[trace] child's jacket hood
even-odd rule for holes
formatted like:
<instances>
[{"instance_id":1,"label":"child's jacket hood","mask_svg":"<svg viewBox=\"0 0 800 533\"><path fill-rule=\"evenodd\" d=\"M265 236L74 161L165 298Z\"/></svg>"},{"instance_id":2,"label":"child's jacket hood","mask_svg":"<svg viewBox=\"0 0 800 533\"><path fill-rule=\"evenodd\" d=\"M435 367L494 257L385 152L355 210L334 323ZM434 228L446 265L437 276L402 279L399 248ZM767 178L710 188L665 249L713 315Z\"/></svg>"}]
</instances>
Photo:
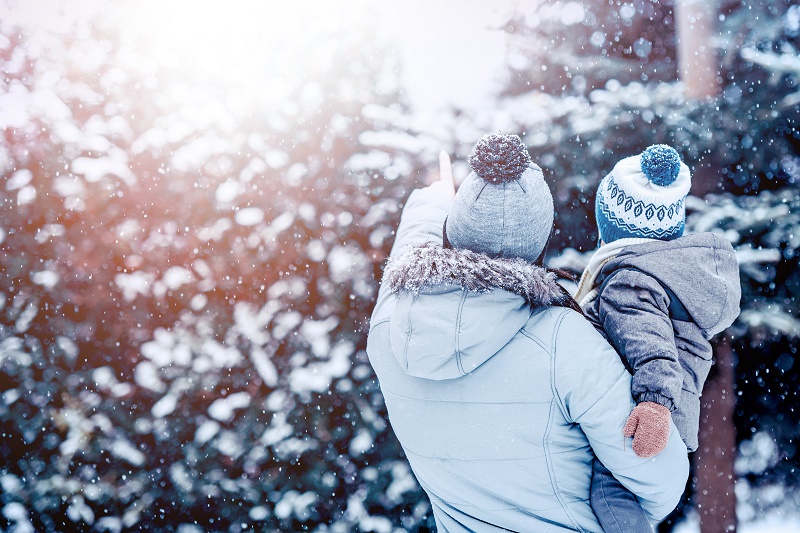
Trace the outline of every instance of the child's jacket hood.
<instances>
[{"instance_id":1,"label":"child's jacket hood","mask_svg":"<svg viewBox=\"0 0 800 533\"><path fill-rule=\"evenodd\" d=\"M602 268L597 282L601 283L618 270L638 270L652 277L676 296L688 316L685 320L690 320L697 324L707 339L731 325L738 315L741 295L738 267L734 251L728 241L714 233L699 233L685 236L671 241L655 241L624 248Z\"/></svg>"},{"instance_id":2,"label":"child's jacket hood","mask_svg":"<svg viewBox=\"0 0 800 533\"><path fill-rule=\"evenodd\" d=\"M401 367L411 376L437 380L457 378L471 372L503 348L527 322L534 308L562 303L568 297L556 280L555 274L520 259L493 258L467 250L443 248L432 243L427 243L409 249L405 254L389 262L383 278L398 299L392 315L390 337L392 350Z\"/></svg>"}]
</instances>

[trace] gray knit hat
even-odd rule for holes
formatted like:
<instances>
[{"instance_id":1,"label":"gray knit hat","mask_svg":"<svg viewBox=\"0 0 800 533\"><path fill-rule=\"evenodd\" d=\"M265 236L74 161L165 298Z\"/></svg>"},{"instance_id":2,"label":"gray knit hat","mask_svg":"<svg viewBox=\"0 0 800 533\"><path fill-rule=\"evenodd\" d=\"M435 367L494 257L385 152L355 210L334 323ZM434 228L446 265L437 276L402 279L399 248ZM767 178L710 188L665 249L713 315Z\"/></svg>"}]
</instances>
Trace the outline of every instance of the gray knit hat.
<instances>
[{"instance_id":1,"label":"gray knit hat","mask_svg":"<svg viewBox=\"0 0 800 533\"><path fill-rule=\"evenodd\" d=\"M472 171L459 188L444 227L445 243L455 248L466 249L492 257L521 258L532 263L540 257L547 243L553 223L554 207L551 193L540 168L532 162L527 150L518 135L490 134L481 138L468 160Z\"/></svg>"}]
</instances>

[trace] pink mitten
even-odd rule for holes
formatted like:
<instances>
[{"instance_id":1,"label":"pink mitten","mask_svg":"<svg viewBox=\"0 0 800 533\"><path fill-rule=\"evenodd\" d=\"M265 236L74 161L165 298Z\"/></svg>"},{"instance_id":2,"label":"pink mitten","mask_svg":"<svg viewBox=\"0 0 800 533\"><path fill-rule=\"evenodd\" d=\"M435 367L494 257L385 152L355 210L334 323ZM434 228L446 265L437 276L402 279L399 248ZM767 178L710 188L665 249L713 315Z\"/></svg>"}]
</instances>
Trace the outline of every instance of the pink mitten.
<instances>
[{"instance_id":1,"label":"pink mitten","mask_svg":"<svg viewBox=\"0 0 800 533\"><path fill-rule=\"evenodd\" d=\"M670 433L671 412L668 408L657 403L651 402L642 402L633 409L626 422L623 430L625 437L634 437L632 447L638 457L652 457L663 451L667 444Z\"/></svg>"}]
</instances>

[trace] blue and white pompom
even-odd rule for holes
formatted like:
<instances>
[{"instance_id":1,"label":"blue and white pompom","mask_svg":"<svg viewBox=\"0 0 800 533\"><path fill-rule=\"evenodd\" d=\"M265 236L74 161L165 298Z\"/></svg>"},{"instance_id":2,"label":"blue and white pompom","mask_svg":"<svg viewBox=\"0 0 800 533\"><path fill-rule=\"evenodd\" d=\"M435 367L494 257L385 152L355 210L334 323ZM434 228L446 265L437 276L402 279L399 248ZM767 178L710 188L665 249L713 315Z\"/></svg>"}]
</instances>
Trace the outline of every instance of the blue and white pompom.
<instances>
[{"instance_id":1,"label":"blue and white pompom","mask_svg":"<svg viewBox=\"0 0 800 533\"><path fill-rule=\"evenodd\" d=\"M667 145L660 144L650 146L642 153L640 163L641 169L649 181L656 185L663 186L668 186L675 182L680 172L681 159L676 150Z\"/></svg>"}]
</instances>

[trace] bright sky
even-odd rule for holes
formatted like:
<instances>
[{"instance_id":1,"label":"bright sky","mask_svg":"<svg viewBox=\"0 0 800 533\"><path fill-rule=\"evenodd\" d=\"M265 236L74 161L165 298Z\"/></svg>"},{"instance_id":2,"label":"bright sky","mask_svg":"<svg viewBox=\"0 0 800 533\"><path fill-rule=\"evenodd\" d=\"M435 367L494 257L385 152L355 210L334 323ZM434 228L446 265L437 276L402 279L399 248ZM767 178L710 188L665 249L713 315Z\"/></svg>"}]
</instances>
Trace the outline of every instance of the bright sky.
<instances>
[{"instance_id":1,"label":"bright sky","mask_svg":"<svg viewBox=\"0 0 800 533\"><path fill-rule=\"evenodd\" d=\"M102 6L109 2L102 0L0 0L0 20L7 21L29 27L35 27L58 31L66 30L73 21L88 17L98 12Z\"/></svg>"},{"instance_id":2,"label":"bright sky","mask_svg":"<svg viewBox=\"0 0 800 533\"><path fill-rule=\"evenodd\" d=\"M365 24L380 25L378 34L387 36L395 46L406 97L420 116L435 116L437 111L454 107L472 109L486 105L502 85L506 48L505 35L500 29L521 0L435 0L391 0L377 4L381 10L364 10L364 2L341 0L298 2L256 0L0 0L0 20L13 22L23 26L62 31L75 21L90 18L101 12L141 34L142 45L158 50L159 60L178 69L191 68L193 72L228 80L240 86L271 87L257 73L276 70L260 68L265 61L282 71L306 53L296 36L326 30L332 27Z\"/></svg>"},{"instance_id":3,"label":"bright sky","mask_svg":"<svg viewBox=\"0 0 800 533\"><path fill-rule=\"evenodd\" d=\"M392 33L394 41L398 44L404 82L409 98L421 114L448 107L474 108L484 106L500 88L503 81L502 67L505 63L506 45L506 34L499 29L508 21L508 16L520 2L516 0L494 0L490 2L479 0L394 0L388 3L385 13L387 30Z\"/></svg>"}]
</instances>

